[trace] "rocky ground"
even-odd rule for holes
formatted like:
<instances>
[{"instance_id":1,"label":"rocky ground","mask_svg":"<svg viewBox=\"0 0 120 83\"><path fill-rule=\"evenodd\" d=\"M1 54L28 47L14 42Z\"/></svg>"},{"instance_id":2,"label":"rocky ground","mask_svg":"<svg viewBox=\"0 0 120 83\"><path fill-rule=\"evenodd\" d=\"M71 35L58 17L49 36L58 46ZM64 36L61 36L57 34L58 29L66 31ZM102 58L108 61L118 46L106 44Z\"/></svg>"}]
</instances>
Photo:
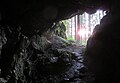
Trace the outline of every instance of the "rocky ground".
<instances>
[{"instance_id":1,"label":"rocky ground","mask_svg":"<svg viewBox=\"0 0 120 83\"><path fill-rule=\"evenodd\" d=\"M0 42L1 44L1 56L0 61L1 59L0 74L0 83L94 83L94 75L88 71L86 66L84 66L83 61L83 57L85 49L85 46L81 46L77 44L73 41L69 41L64 39L60 37L55 35L48 40L47 38L43 36L35 35L29 38L22 34L18 34L19 38L15 40L10 38L6 37L10 35L8 35L2 32L4 31L2 29L1 31L3 34L1 36L1 40L4 42ZM8 48L7 47L15 48L13 53L12 53L8 51L7 55L10 54L12 55L4 57ZM8 44L13 43L14 43L14 44L10 45ZM11 35L14 38L15 35ZM10 63L9 59L12 59ZM14 42L9 42L12 41L13 41L14 40ZM15 41L16 43L16 45L15 46ZM11 66L6 66L9 65ZM7 44L6 42L7 40ZM19 44L18 42L19 40Z\"/></svg>"}]
</instances>

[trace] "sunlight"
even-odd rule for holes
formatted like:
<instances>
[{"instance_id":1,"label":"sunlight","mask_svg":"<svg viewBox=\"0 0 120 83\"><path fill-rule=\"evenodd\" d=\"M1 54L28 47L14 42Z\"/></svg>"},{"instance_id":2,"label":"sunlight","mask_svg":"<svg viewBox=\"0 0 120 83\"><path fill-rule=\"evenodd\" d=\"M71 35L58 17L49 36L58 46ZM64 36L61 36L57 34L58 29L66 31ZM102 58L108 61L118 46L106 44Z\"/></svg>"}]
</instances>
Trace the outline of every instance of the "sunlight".
<instances>
[{"instance_id":1,"label":"sunlight","mask_svg":"<svg viewBox=\"0 0 120 83\"><path fill-rule=\"evenodd\" d=\"M79 42L82 44L87 43L87 39L91 36L96 25L100 24L100 21L103 17L104 16L107 14L105 13L106 11L101 10L97 10L96 13L92 14L90 14L86 13L86 12L81 15L76 15L73 17L69 19L64 21L64 23L65 23L67 28L66 31L67 38L69 38L70 40L70 38Z\"/></svg>"},{"instance_id":2,"label":"sunlight","mask_svg":"<svg viewBox=\"0 0 120 83\"><path fill-rule=\"evenodd\" d=\"M89 31L84 29L80 29L82 30L78 31L79 36L83 38L85 38L87 36L89 36L87 35L91 32Z\"/></svg>"}]
</instances>

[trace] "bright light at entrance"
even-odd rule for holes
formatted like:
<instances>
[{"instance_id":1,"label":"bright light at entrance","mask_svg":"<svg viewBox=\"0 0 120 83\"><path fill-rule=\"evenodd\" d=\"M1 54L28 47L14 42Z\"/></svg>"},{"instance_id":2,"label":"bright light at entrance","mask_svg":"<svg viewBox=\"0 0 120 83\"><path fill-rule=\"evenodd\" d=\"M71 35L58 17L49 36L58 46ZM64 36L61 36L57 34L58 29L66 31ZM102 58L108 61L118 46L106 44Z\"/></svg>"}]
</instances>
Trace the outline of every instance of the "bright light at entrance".
<instances>
[{"instance_id":1,"label":"bright light at entrance","mask_svg":"<svg viewBox=\"0 0 120 83\"><path fill-rule=\"evenodd\" d=\"M87 35L91 32L89 31L84 29L80 29L82 30L78 31L79 36L83 38L85 38L87 36L89 36Z\"/></svg>"},{"instance_id":2,"label":"bright light at entrance","mask_svg":"<svg viewBox=\"0 0 120 83\"><path fill-rule=\"evenodd\" d=\"M66 22L66 28L67 26L66 32L67 38L70 39L77 40L81 44L84 45L82 44L86 45L87 41L90 36L91 35L92 35L93 30L97 24L99 24L101 19L102 19L105 14L106 16L105 11L99 10L97 10L96 13L92 14L89 14L85 12L85 13L81 15L77 15L69 19L64 21L65 24Z\"/></svg>"}]
</instances>

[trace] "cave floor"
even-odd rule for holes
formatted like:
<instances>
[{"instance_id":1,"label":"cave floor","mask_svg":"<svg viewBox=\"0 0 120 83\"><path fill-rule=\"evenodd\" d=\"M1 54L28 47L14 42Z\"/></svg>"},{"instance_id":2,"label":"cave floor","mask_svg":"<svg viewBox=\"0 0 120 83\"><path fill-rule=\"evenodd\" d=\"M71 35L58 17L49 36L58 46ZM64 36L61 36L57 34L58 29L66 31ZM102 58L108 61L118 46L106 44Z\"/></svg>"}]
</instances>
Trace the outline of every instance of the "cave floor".
<instances>
[{"instance_id":1,"label":"cave floor","mask_svg":"<svg viewBox=\"0 0 120 83\"><path fill-rule=\"evenodd\" d=\"M87 67L83 64L83 57L85 49L85 46L82 46L74 44L75 45L71 45L64 47L66 48L60 48L65 50L73 53L75 58L72 59L73 63L73 66L70 68L69 69L66 73L67 77L65 78L64 79L63 83L94 83L95 79L94 80L94 75L88 71Z\"/></svg>"},{"instance_id":2,"label":"cave floor","mask_svg":"<svg viewBox=\"0 0 120 83\"><path fill-rule=\"evenodd\" d=\"M83 45L78 44L75 42L70 43L71 41L69 42L69 40L67 40L70 44L66 45L64 44L67 42L63 42L61 43L60 44L61 39L57 39L57 38L55 39L60 40L60 41L52 41L53 43L52 48L59 50L63 52L66 52L64 51L71 53L72 55L71 62L69 63L72 63L72 66L68 67L67 71L66 71L60 75L57 76L61 78L62 78L60 82L61 83L94 83L95 80L94 75L93 73L89 72L87 68L83 63L83 57L85 50L85 46Z\"/></svg>"},{"instance_id":3,"label":"cave floor","mask_svg":"<svg viewBox=\"0 0 120 83\"><path fill-rule=\"evenodd\" d=\"M42 48L42 51L38 48L42 47L46 47L47 43L45 44L45 40L46 39L41 39L40 37L36 36L36 38L34 41L34 37L32 41L34 42L31 46L29 50L29 45L27 49L24 49L29 53L24 53L23 51L23 55L19 55L22 52L18 52L18 55L20 56L24 56L22 57L21 57L14 56L14 60L13 69L15 70L9 70L12 72L9 76L8 74L8 79L6 79L2 77L0 77L0 83L94 83L94 75L88 71L87 67L83 64L83 57L85 49L85 46L82 46L70 41L66 40L63 39L57 36L56 36L49 40L48 44L50 45L46 48ZM39 43L38 44L38 40L44 40L44 41L39 41ZM30 54L31 52L32 50L32 54ZM30 55L32 56L28 56L28 54ZM47 39L46 42L48 41ZM42 46L44 45L46 46ZM26 64L27 62L27 66ZM25 58L26 57L28 58Z\"/></svg>"}]
</instances>

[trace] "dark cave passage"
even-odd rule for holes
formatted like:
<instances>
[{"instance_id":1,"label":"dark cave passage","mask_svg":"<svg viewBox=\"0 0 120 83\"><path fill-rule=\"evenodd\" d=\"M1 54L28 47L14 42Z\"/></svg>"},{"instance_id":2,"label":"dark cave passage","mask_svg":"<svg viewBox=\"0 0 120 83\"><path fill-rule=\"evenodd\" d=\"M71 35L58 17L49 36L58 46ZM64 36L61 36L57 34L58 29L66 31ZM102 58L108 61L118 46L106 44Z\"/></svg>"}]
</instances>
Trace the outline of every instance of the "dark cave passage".
<instances>
[{"instance_id":1,"label":"dark cave passage","mask_svg":"<svg viewBox=\"0 0 120 83\"><path fill-rule=\"evenodd\" d=\"M119 50L120 46L120 27L119 29L120 15L119 11L120 9L120 4L119 0L105 0L107 1L99 0L73 0L57 1L51 0L51 2L48 0L8 0L0 1L0 83L119 83L120 81L119 76L120 78L120 54ZM78 44L78 42L72 40L68 40L65 32L66 28L63 21L76 15L78 15L78 18L85 12L91 15L95 13L99 9L106 11L106 15L101 19L99 24L94 27L92 34L88 39L86 45ZM81 41L77 35L74 39L81 42ZM79 20L74 24L80 24L80 19L76 19ZM93 21L88 24L94 25ZM86 21L85 26L89 26ZM74 25L78 28L82 29L81 27ZM72 29L70 33L69 33L73 34ZM77 32L80 30L76 31Z\"/></svg>"},{"instance_id":2,"label":"dark cave passage","mask_svg":"<svg viewBox=\"0 0 120 83\"><path fill-rule=\"evenodd\" d=\"M48 37L44 36L34 35L30 38L29 38L21 33L20 32L16 33L15 33L11 30L13 29L8 27L7 29L13 32L9 33L14 36L13 37L13 38L7 38L8 33L5 33L5 32L2 25L1 28L2 26L1 33L2 31L2 36L1 36L3 41L6 45L6 46L10 46L10 48L13 48L11 45L7 45L5 41L9 41L11 43L10 41L14 41L16 44L14 48L14 50L15 50L12 54L12 50L9 51L9 48L7 54L6 52L6 48L3 46L1 54L1 76L0 81L4 83L4 82L11 83L20 83L18 82L25 83L23 82L32 83L70 83L75 82L73 83L90 82L94 82L94 77L92 73L90 73L83 63L83 55L85 50L85 46L79 45L75 43L77 42L67 40L59 36L53 32L51 36ZM9 57L7 57L8 53L11 53L11 55L13 54L13 56ZM18 39L13 39L15 35L19 36L18 37ZM6 60L10 60L8 61L6 63Z\"/></svg>"}]
</instances>

